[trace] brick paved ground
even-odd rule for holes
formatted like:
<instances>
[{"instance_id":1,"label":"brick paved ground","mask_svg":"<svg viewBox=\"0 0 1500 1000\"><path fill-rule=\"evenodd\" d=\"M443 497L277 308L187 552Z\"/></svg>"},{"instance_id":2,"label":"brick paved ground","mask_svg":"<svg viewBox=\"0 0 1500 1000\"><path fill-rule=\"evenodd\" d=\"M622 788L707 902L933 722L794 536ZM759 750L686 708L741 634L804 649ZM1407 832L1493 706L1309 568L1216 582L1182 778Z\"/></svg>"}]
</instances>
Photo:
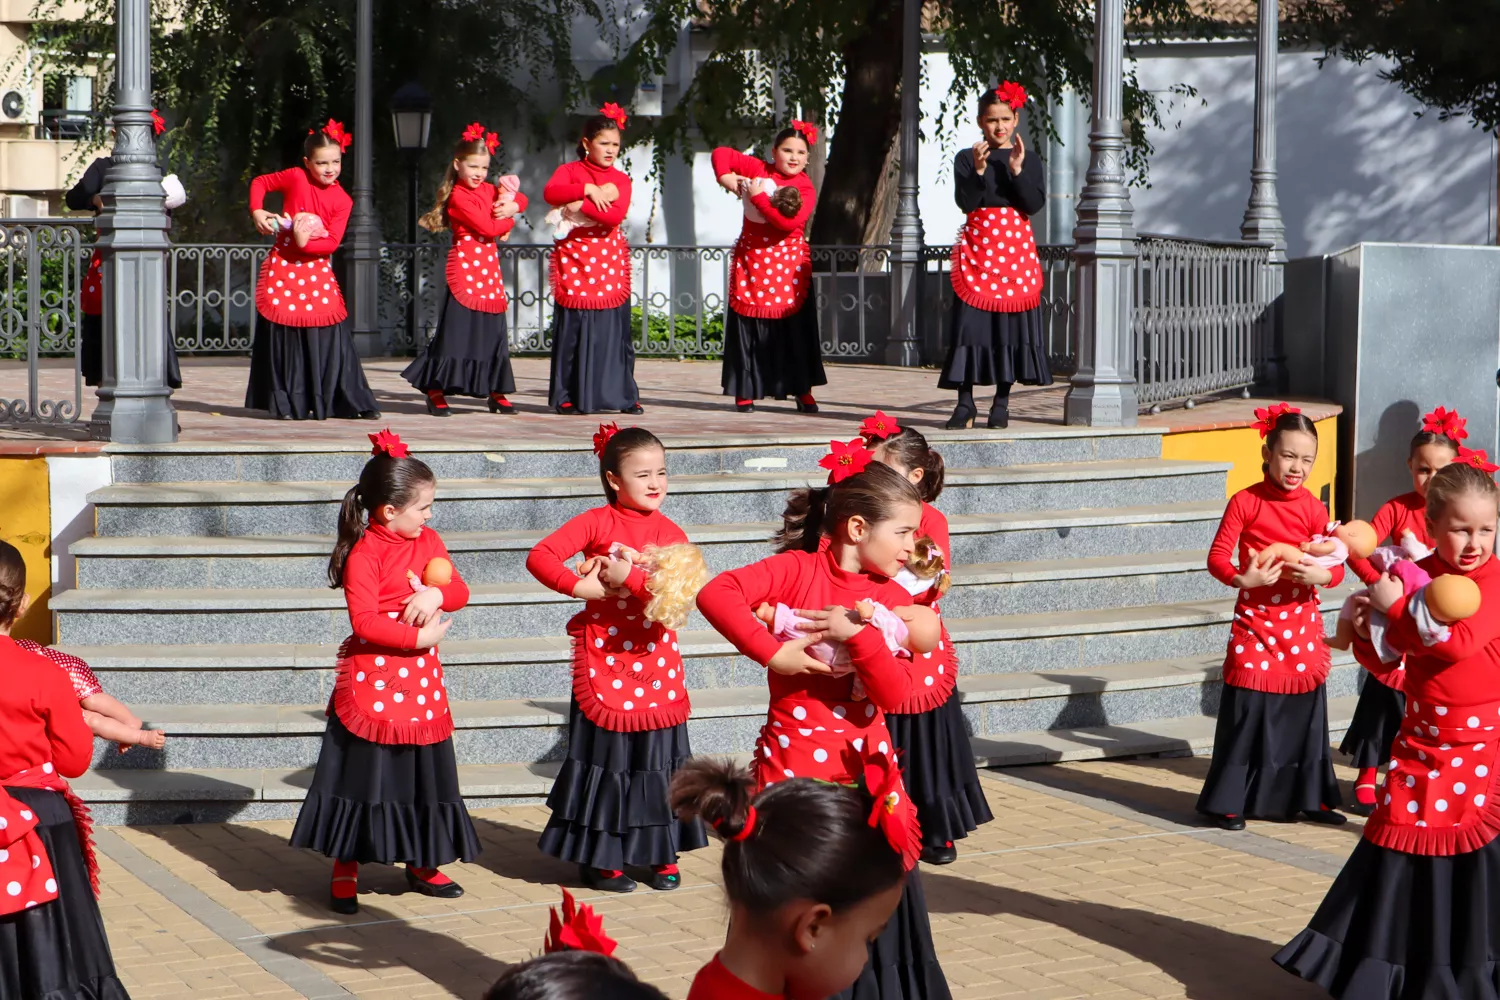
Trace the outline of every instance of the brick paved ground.
<instances>
[{"instance_id":1,"label":"brick paved ground","mask_svg":"<svg viewBox=\"0 0 1500 1000\"><path fill-rule=\"evenodd\" d=\"M1194 1000L1295 1000L1322 995L1272 966L1269 956L1304 925L1360 834L1358 818L1340 830L1304 824L1252 823L1247 832L1232 834L1199 826L1191 807L1208 762L1203 757L1040 766L983 774L996 820L965 842L956 865L922 869L935 937L956 1000L1004 997L1020 1000L1187 998ZM136 998L236 997L477 997L507 963L525 958L539 948L558 881L572 877L571 868L536 854L533 841L546 816L541 806L482 810L475 817L486 852L475 862L448 869L469 891L463 899L444 902L406 893L396 869L367 868L358 917L336 917L325 908L328 862L285 846L290 822L115 829L104 832L105 918L122 976ZM675 893L582 894L602 912L625 960L673 997L684 997L692 974L721 944L725 910L717 879L718 849L713 847L684 857L684 887Z\"/></svg>"}]
</instances>

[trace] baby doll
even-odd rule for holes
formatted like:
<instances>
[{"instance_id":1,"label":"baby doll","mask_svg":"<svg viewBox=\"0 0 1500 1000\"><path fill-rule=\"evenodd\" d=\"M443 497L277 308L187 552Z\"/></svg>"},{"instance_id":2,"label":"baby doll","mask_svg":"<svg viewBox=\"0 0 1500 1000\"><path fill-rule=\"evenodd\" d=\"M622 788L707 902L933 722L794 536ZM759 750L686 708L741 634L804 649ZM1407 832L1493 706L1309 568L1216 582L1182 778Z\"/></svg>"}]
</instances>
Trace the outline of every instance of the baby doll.
<instances>
[{"instance_id":1,"label":"baby doll","mask_svg":"<svg viewBox=\"0 0 1500 1000\"><path fill-rule=\"evenodd\" d=\"M937 614L927 607L920 605L911 605L890 609L878 602L866 600L855 603L854 610L861 621L880 631L891 653L909 658L916 654L932 652L939 643L941 630ZM801 626L809 621L797 615L788 605L762 603L755 613L776 638L784 642L803 637L806 633ZM842 642L822 640L807 647L808 654L832 668L831 677L844 676L854 671L849 655ZM865 698L863 686L856 675L853 688L854 701Z\"/></svg>"},{"instance_id":2,"label":"baby doll","mask_svg":"<svg viewBox=\"0 0 1500 1000\"><path fill-rule=\"evenodd\" d=\"M948 591L952 580L945 564L944 554L930 537L922 536L916 540L913 555L893 579L914 596L920 596L932 590L936 590L935 598L942 598Z\"/></svg>"},{"instance_id":3,"label":"baby doll","mask_svg":"<svg viewBox=\"0 0 1500 1000\"><path fill-rule=\"evenodd\" d=\"M518 175L511 174L498 177L496 182L497 194L496 199L499 203L503 204L515 201L515 194L519 191L520 181Z\"/></svg>"},{"instance_id":4,"label":"baby doll","mask_svg":"<svg viewBox=\"0 0 1500 1000\"><path fill-rule=\"evenodd\" d=\"M298 247L305 247L311 240L323 238L328 235L325 224L318 215L308 212L302 212L294 216L282 216L280 223L282 229L292 231L294 241Z\"/></svg>"},{"instance_id":5,"label":"baby doll","mask_svg":"<svg viewBox=\"0 0 1500 1000\"><path fill-rule=\"evenodd\" d=\"M592 225L592 223L581 211L582 200L567 205L554 208L544 217L544 221L553 228L553 240L558 241L564 240L572 230L581 226Z\"/></svg>"},{"instance_id":6,"label":"baby doll","mask_svg":"<svg viewBox=\"0 0 1500 1000\"><path fill-rule=\"evenodd\" d=\"M433 586L444 586L452 581L453 565L449 560L441 557L435 557L426 564L420 580L413 571L407 570L407 579L414 592L419 593Z\"/></svg>"},{"instance_id":7,"label":"baby doll","mask_svg":"<svg viewBox=\"0 0 1500 1000\"><path fill-rule=\"evenodd\" d=\"M645 618L674 631L682 629L695 605L697 594L711 577L699 548L689 543L660 546L649 545L642 551L637 551L621 543L614 543L606 556L584 559L574 567L579 576L589 576L607 560L628 560L641 568L647 574L646 587L652 596L643 611Z\"/></svg>"},{"instance_id":8,"label":"baby doll","mask_svg":"<svg viewBox=\"0 0 1500 1000\"><path fill-rule=\"evenodd\" d=\"M751 200L756 194L763 193L768 195L771 205L785 218L794 218L800 209L802 202L800 192L795 188L787 186L778 186L768 178L745 178L740 185L740 194L743 201L745 218L752 222L765 223L765 218Z\"/></svg>"},{"instance_id":9,"label":"baby doll","mask_svg":"<svg viewBox=\"0 0 1500 1000\"><path fill-rule=\"evenodd\" d=\"M1352 520L1346 523L1331 521L1322 533L1300 546L1283 543L1273 543L1260 550L1254 557L1256 567L1263 567L1277 560L1292 564L1316 565L1328 569L1344 564L1351 554L1361 558L1368 558L1375 551L1377 540L1373 527L1366 521Z\"/></svg>"},{"instance_id":10,"label":"baby doll","mask_svg":"<svg viewBox=\"0 0 1500 1000\"><path fill-rule=\"evenodd\" d=\"M100 738L117 743L122 753L137 745L159 750L165 746L166 736L164 732L144 728L143 722L118 700L105 693L95 674L83 659L26 639L17 639L15 645L51 660L68 674L86 722L93 733Z\"/></svg>"},{"instance_id":11,"label":"baby doll","mask_svg":"<svg viewBox=\"0 0 1500 1000\"><path fill-rule=\"evenodd\" d=\"M1446 575L1434 580L1416 563L1430 554L1430 550L1410 532L1403 533L1400 545L1380 547L1367 558L1378 572L1396 577L1403 584L1403 594L1407 599L1425 587L1425 606L1434 622L1422 629L1427 646L1446 641L1449 636L1447 625L1470 617L1478 611L1480 603L1478 586L1464 576ZM1334 637L1327 642L1332 649L1348 650L1355 636L1353 619L1356 595L1369 593L1366 588L1349 595L1341 608ZM1369 622L1370 640L1383 663L1390 663L1400 659L1400 654L1387 644L1385 637L1388 620L1385 614L1371 609Z\"/></svg>"}]
</instances>

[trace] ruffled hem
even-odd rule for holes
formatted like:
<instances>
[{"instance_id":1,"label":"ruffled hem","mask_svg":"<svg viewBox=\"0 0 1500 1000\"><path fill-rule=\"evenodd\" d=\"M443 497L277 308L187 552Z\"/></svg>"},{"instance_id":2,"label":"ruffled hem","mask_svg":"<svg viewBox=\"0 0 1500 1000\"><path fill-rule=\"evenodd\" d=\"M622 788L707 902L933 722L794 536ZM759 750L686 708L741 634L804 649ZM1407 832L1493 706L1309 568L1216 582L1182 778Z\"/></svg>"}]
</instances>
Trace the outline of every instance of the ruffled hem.
<instances>
[{"instance_id":1,"label":"ruffled hem","mask_svg":"<svg viewBox=\"0 0 1500 1000\"><path fill-rule=\"evenodd\" d=\"M1313 666L1303 673L1279 673L1275 671L1250 671L1235 667L1231 657L1224 665L1223 681L1226 685L1269 694L1298 695L1314 691L1325 683L1330 666L1326 659L1322 664Z\"/></svg>"},{"instance_id":2,"label":"ruffled hem","mask_svg":"<svg viewBox=\"0 0 1500 1000\"><path fill-rule=\"evenodd\" d=\"M1343 803L1333 768L1327 729L1326 692L1320 689L1304 694L1276 694L1226 687L1222 691L1211 765L1196 807L1200 813L1286 820L1303 813L1338 807Z\"/></svg>"},{"instance_id":3,"label":"ruffled hem","mask_svg":"<svg viewBox=\"0 0 1500 1000\"><path fill-rule=\"evenodd\" d=\"M560 247L575 238L571 236L549 255L549 281L555 306L572 309L595 310L615 309L626 303L630 297L631 267L628 246L616 253L616 261L622 270L619 279L622 283L621 290L609 296L580 294L573 294L566 291L566 282L563 274ZM604 266L602 252L595 260L597 266ZM575 237L597 240L602 243L607 237Z\"/></svg>"},{"instance_id":4,"label":"ruffled hem","mask_svg":"<svg viewBox=\"0 0 1500 1000\"><path fill-rule=\"evenodd\" d=\"M1481 849L1500 836L1500 768L1488 784L1485 804L1476 810L1475 821L1464 825L1445 828L1423 827L1392 822L1390 810L1381 805L1366 823L1363 834L1364 838L1377 846L1407 854L1444 857L1470 853Z\"/></svg>"},{"instance_id":5,"label":"ruffled hem","mask_svg":"<svg viewBox=\"0 0 1500 1000\"><path fill-rule=\"evenodd\" d=\"M1027 311L1038 306L1041 301L1041 292L1038 290L1021 297L997 298L980 294L963 285L955 278L949 279L957 298L970 306L990 312L1014 313Z\"/></svg>"},{"instance_id":6,"label":"ruffled hem","mask_svg":"<svg viewBox=\"0 0 1500 1000\"><path fill-rule=\"evenodd\" d=\"M913 695L887 715L918 715L929 712L945 704L952 695L956 687L957 663L950 658L944 673L936 675L937 679L932 687L922 687L920 693Z\"/></svg>"},{"instance_id":7,"label":"ruffled hem","mask_svg":"<svg viewBox=\"0 0 1500 1000\"><path fill-rule=\"evenodd\" d=\"M359 706L346 670L341 663L337 674L331 708L345 727L354 735L369 742L385 745L401 745L426 746L439 743L451 737L454 727L451 711L431 720L412 722L399 722L372 718L364 714Z\"/></svg>"},{"instance_id":8,"label":"ruffled hem","mask_svg":"<svg viewBox=\"0 0 1500 1000\"><path fill-rule=\"evenodd\" d=\"M740 301L733 303L733 311L743 317L753 319L783 319L796 314L807 300L808 294L803 294L794 304L787 306L774 307L756 306Z\"/></svg>"},{"instance_id":9,"label":"ruffled hem","mask_svg":"<svg viewBox=\"0 0 1500 1000\"><path fill-rule=\"evenodd\" d=\"M462 801L415 804L358 801L310 790L300 811L289 843L292 847L309 848L335 860L390 864L405 863L427 868L438 867L460 860L470 861L482 851L472 821Z\"/></svg>"},{"instance_id":10,"label":"ruffled hem","mask_svg":"<svg viewBox=\"0 0 1500 1000\"><path fill-rule=\"evenodd\" d=\"M583 637L582 624L575 618L568 628L572 644L573 676L573 696L575 703L590 722L603 729L615 732L628 733L671 728L686 722L691 712L691 698L685 688L681 702L671 702L665 707L626 711L608 707L600 698L589 675L588 650Z\"/></svg>"},{"instance_id":11,"label":"ruffled hem","mask_svg":"<svg viewBox=\"0 0 1500 1000\"><path fill-rule=\"evenodd\" d=\"M509 395L516 391L512 367L508 354L496 362L423 354L402 372L402 377L420 392L441 391L446 396L485 398L492 394Z\"/></svg>"}]
</instances>

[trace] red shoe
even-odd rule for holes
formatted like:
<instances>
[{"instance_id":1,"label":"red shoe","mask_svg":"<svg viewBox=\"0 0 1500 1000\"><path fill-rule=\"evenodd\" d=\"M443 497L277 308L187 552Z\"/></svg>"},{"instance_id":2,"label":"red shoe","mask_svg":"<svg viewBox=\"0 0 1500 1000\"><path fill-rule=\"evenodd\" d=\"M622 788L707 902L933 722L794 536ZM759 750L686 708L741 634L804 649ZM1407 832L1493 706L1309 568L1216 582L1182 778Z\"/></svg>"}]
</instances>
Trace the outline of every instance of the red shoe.
<instances>
[{"instance_id":1,"label":"red shoe","mask_svg":"<svg viewBox=\"0 0 1500 1000\"><path fill-rule=\"evenodd\" d=\"M432 390L427 392L427 410L432 416L445 417L450 416L451 412L443 392L438 390Z\"/></svg>"},{"instance_id":2,"label":"red shoe","mask_svg":"<svg viewBox=\"0 0 1500 1000\"><path fill-rule=\"evenodd\" d=\"M497 413L509 415L516 412L514 407L503 394L491 394L488 399L489 412L493 413Z\"/></svg>"},{"instance_id":3,"label":"red shoe","mask_svg":"<svg viewBox=\"0 0 1500 1000\"><path fill-rule=\"evenodd\" d=\"M812 394L803 394L798 397L796 406L798 412L803 413L815 414L819 412L818 404Z\"/></svg>"}]
</instances>

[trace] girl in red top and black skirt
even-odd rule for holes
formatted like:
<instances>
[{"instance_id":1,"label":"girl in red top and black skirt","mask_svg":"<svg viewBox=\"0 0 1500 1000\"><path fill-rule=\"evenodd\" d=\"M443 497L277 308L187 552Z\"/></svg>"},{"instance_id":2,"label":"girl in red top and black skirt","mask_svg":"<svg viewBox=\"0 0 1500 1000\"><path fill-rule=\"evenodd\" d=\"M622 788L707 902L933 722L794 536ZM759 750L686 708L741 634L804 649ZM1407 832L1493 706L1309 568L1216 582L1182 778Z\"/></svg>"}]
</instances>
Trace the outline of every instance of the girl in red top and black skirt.
<instances>
[{"instance_id":1,"label":"girl in red top and black skirt","mask_svg":"<svg viewBox=\"0 0 1500 1000\"><path fill-rule=\"evenodd\" d=\"M987 419L988 428L1008 427L1008 403L1011 384L1048 385L1052 383L1040 303L1043 275L1029 218L1046 207L1045 166L1016 133L1019 112L1027 100L1025 89L1008 81L978 98L978 124L985 136L970 149L962 149L954 159L955 200L967 219L953 247L950 276L955 295L949 322L949 349L938 387L958 390L958 403L946 426L951 429L971 427L977 414L973 385L994 385L998 388Z\"/></svg>"},{"instance_id":2,"label":"girl in red top and black skirt","mask_svg":"<svg viewBox=\"0 0 1500 1000\"><path fill-rule=\"evenodd\" d=\"M1387 663L1374 656L1373 669L1367 668L1354 713L1340 748L1359 770L1355 785L1355 802L1349 810L1366 816L1374 809L1378 769L1390 759L1390 749L1405 715L1404 663ZM1433 543L1426 524L1426 489L1433 475L1456 459L1461 440L1467 436L1461 416L1441 408L1423 417L1423 428L1412 440L1407 464L1412 475L1413 490L1384 503L1371 520L1376 538L1400 545L1403 536L1408 533L1429 550ZM1348 568L1368 585L1381 577L1366 559L1351 557Z\"/></svg>"},{"instance_id":3,"label":"girl in red top and black skirt","mask_svg":"<svg viewBox=\"0 0 1500 1000\"><path fill-rule=\"evenodd\" d=\"M47 659L18 647L8 633L29 605L24 562L16 547L0 543L0 711L0 883L9 890L0 894L0 990L7 996L102 1000L128 1000L128 993L117 976L97 901L98 877L88 809L72 792L65 778L81 776L89 767L94 741L67 675Z\"/></svg>"},{"instance_id":4,"label":"girl in red top and black skirt","mask_svg":"<svg viewBox=\"0 0 1500 1000\"><path fill-rule=\"evenodd\" d=\"M352 140L341 124L332 120L305 139L303 165L253 179L248 203L259 233L277 237L261 268L256 287L257 327L253 344L245 407L266 410L277 419L380 418L378 406L367 382L349 330L344 300L330 264L330 256L340 246L352 209L352 201L338 183L343 153ZM266 194L279 191L283 198L281 216L264 209Z\"/></svg>"},{"instance_id":5,"label":"girl in red top and black skirt","mask_svg":"<svg viewBox=\"0 0 1500 1000\"><path fill-rule=\"evenodd\" d=\"M1302 544L1326 529L1329 512L1303 485L1316 458L1318 443L1315 425L1297 410L1282 403L1256 412L1264 439L1265 480L1232 496L1208 554L1208 571L1221 582L1238 590L1226 655L1211 766L1196 808L1227 830L1244 829L1245 817L1290 820L1301 814L1314 821L1340 825L1348 818L1333 810L1342 802L1332 766L1327 723L1326 678L1330 664L1317 586L1336 586L1343 577L1343 566L1327 569L1307 563L1254 565L1257 552L1272 543ZM1238 550L1239 570L1231 559Z\"/></svg>"},{"instance_id":6,"label":"girl in red top and black skirt","mask_svg":"<svg viewBox=\"0 0 1500 1000\"><path fill-rule=\"evenodd\" d=\"M559 413L589 413L611 411L633 414L643 413L635 380L630 304L631 266L629 245L621 228L631 203L630 177L615 167L627 114L612 102L586 122L574 161L557 168L542 192L548 205L582 214L588 223L573 227L557 243L550 256L550 282L555 308L553 320L549 404Z\"/></svg>"},{"instance_id":7,"label":"girl in red top and black skirt","mask_svg":"<svg viewBox=\"0 0 1500 1000\"><path fill-rule=\"evenodd\" d=\"M771 706L755 750L754 775L759 789L795 777L854 783L848 751L890 753L894 746L884 713L902 705L911 694L911 661L894 657L877 629L864 626L850 610L859 600L874 600L891 609L913 603L910 593L891 579L911 557L921 515L921 496L908 479L880 462L858 441L836 442L821 464L830 469L830 486L792 493L778 538L779 555L717 576L700 592L698 606L713 627L748 657L768 667ZM901 902L884 930L871 945L868 963L847 995L865 1000L945 1000L950 994L934 950L924 895L916 868L921 850L921 834L914 806L894 772L892 805L902 828L902 858L908 874ZM784 603L818 629L802 639L777 642L754 612L763 603ZM841 676L807 653L807 646L825 639L844 643L855 672ZM855 698L854 680L862 682L866 697ZM824 533L832 539L826 551L818 546Z\"/></svg>"},{"instance_id":8,"label":"girl in red top and black skirt","mask_svg":"<svg viewBox=\"0 0 1500 1000\"><path fill-rule=\"evenodd\" d=\"M553 813L538 842L542 852L579 865L583 881L593 889L632 892L637 882L625 873L626 866L651 870L645 883L657 890L679 887L678 853L707 846L701 823L677 821L667 802L672 775L691 755L687 726L690 705L676 631L645 617L651 596L646 571L628 559L609 558L617 544L638 552L687 542L686 533L659 510L667 494L666 456L661 442L645 428L618 429L602 425L595 439L606 504L578 515L538 543L527 558L527 569L545 586L588 603L567 625L573 648L573 687L567 756L546 803ZM568 560L581 552L585 558L582 577L568 566Z\"/></svg>"},{"instance_id":9,"label":"girl in red top and black skirt","mask_svg":"<svg viewBox=\"0 0 1500 1000\"><path fill-rule=\"evenodd\" d=\"M822 363L815 296L812 292L812 260L804 232L815 206L816 192L805 171L817 130L812 123L796 121L775 136L770 163L723 146L712 151L712 166L719 183L730 193L743 196L747 193L762 222L747 215L732 254L729 311L726 317L722 383L723 393L734 397L739 412L753 412L755 399L796 397L798 412L818 412L812 388L827 383ZM801 207L790 218L775 208L760 186L762 180L797 189Z\"/></svg>"},{"instance_id":10,"label":"girl in red top and black skirt","mask_svg":"<svg viewBox=\"0 0 1500 1000\"><path fill-rule=\"evenodd\" d=\"M1307 927L1274 957L1283 968L1348 1000L1397 1000L1440 997L1449 1000L1492 1000L1496 995L1495 956L1500 950L1500 747L1500 567L1493 557L1499 493L1482 451L1471 453L1483 469L1461 459L1435 474L1426 491L1427 520L1436 551L1418 564L1433 578L1460 573L1479 587L1481 606L1474 616L1442 627L1427 610L1425 588L1404 599L1401 581L1387 575L1358 600L1389 617L1385 640L1405 657L1406 713L1374 811L1350 857ZM1362 664L1379 660L1366 637L1353 645ZM1367 633L1367 613L1355 623Z\"/></svg>"},{"instance_id":11,"label":"girl in red top and black skirt","mask_svg":"<svg viewBox=\"0 0 1500 1000\"><path fill-rule=\"evenodd\" d=\"M454 727L437 645L453 623L440 615L465 607L470 594L437 533L428 527L437 482L431 470L388 430L370 435L376 450L341 505L338 540L329 565L329 586L344 589L353 631L340 648L325 736L312 782L290 838L291 846L312 848L334 859L331 894L334 912L357 913L357 880L359 863L405 864L408 887L425 895L451 899L463 895L462 888L437 869L455 860L476 858L481 849L461 794L452 737Z\"/></svg>"},{"instance_id":12,"label":"girl in red top and black skirt","mask_svg":"<svg viewBox=\"0 0 1500 1000\"><path fill-rule=\"evenodd\" d=\"M490 412L509 414L516 412L506 396L516 390L509 354L507 319L508 302L495 243L508 238L517 217L529 205L525 195L517 190L502 198L501 189L486 180L493 154L499 144L499 137L476 122L469 125L456 147L435 206L419 223L430 231L452 230L445 272L447 287L435 334L419 355L401 374L411 385L426 394L428 412L435 416L449 416L448 394L488 399Z\"/></svg>"},{"instance_id":13,"label":"girl in red top and black skirt","mask_svg":"<svg viewBox=\"0 0 1500 1000\"><path fill-rule=\"evenodd\" d=\"M917 808L923 837L922 860L932 864L949 864L957 858L954 842L993 818L979 780L956 682L958 663L954 644L943 625L938 649L912 659L914 671L911 695L886 716L901 761L907 788ZM898 426L892 419L879 412L861 425L861 434L873 449L875 458L908 478L922 496L922 515L917 534L931 539L942 554L949 572L954 565L947 518L933 504L943 490L944 459L915 428ZM941 615L938 589L933 587L915 596L916 602L930 606Z\"/></svg>"}]
</instances>

